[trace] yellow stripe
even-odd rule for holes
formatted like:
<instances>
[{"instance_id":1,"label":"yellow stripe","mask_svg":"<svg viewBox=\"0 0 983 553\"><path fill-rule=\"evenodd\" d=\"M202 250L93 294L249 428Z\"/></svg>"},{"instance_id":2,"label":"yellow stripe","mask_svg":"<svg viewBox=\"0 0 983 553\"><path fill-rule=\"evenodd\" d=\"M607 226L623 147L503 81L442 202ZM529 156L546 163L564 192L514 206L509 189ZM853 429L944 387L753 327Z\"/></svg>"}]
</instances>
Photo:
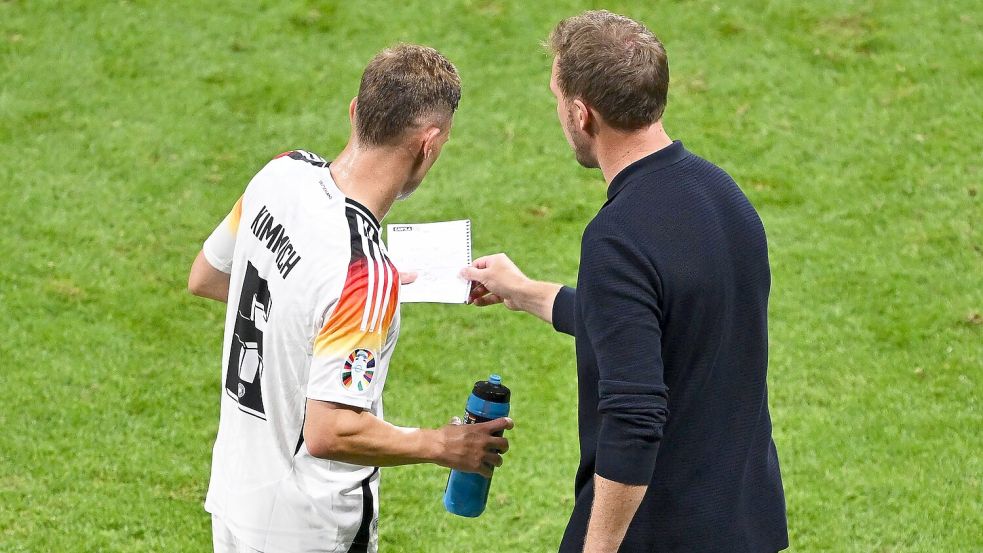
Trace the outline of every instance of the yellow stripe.
<instances>
[{"instance_id":1,"label":"yellow stripe","mask_svg":"<svg viewBox=\"0 0 983 553\"><path fill-rule=\"evenodd\" d=\"M230 230L233 235L237 234L242 214L242 204L243 198L240 197L229 214L226 219Z\"/></svg>"}]
</instances>

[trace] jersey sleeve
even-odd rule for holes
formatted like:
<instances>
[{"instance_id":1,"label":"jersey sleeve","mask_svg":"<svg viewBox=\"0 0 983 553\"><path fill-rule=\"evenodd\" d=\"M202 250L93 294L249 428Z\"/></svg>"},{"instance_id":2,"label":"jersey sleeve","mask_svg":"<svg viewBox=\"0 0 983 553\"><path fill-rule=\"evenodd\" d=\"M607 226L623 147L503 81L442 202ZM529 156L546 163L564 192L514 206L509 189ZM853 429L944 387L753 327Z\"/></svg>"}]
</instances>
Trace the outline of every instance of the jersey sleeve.
<instances>
[{"instance_id":1,"label":"jersey sleeve","mask_svg":"<svg viewBox=\"0 0 983 553\"><path fill-rule=\"evenodd\" d=\"M206 240L203 245L202 250L205 258L215 269L227 273L231 273L233 261L233 256L236 240L236 236L241 219L243 198L240 197L230 212Z\"/></svg>"},{"instance_id":2,"label":"jersey sleeve","mask_svg":"<svg viewBox=\"0 0 983 553\"><path fill-rule=\"evenodd\" d=\"M381 397L386 367L383 357L398 305L398 272L386 258L376 254L370 245L367 255L358 250L353 255L341 296L315 338L307 392L307 398L334 402L370 410Z\"/></svg>"}]
</instances>

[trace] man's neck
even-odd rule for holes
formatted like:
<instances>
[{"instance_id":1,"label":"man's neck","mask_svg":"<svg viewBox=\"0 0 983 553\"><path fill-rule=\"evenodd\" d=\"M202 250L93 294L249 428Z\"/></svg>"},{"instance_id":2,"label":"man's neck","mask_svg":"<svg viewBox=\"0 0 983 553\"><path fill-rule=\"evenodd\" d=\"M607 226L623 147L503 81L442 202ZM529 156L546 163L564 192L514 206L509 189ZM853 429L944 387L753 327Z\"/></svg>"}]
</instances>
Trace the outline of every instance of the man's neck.
<instances>
[{"instance_id":1,"label":"man's neck","mask_svg":"<svg viewBox=\"0 0 983 553\"><path fill-rule=\"evenodd\" d=\"M364 205L380 222L386 216L409 178L411 162L395 148L361 148L350 142L328 167L334 182L345 196Z\"/></svg>"},{"instance_id":2,"label":"man's neck","mask_svg":"<svg viewBox=\"0 0 983 553\"><path fill-rule=\"evenodd\" d=\"M643 158L672 144L672 140L664 130L660 120L649 127L633 132L626 132L607 130L607 135L598 139L597 160L605 181L609 185L622 170L636 161Z\"/></svg>"}]
</instances>

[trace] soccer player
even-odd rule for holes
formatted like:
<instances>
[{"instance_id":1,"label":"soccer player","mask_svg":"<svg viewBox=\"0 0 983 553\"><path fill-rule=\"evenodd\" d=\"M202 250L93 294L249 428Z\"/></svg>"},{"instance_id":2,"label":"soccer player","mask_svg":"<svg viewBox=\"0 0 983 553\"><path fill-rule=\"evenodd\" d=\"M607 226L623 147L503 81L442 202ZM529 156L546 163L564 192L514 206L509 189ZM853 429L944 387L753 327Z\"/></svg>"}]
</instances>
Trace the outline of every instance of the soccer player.
<instances>
[{"instance_id":1,"label":"soccer player","mask_svg":"<svg viewBox=\"0 0 983 553\"><path fill-rule=\"evenodd\" d=\"M380 52L367 66L349 110L352 127L349 143L332 163L300 149L274 157L251 181L228 215L205 242L192 267L188 288L196 295L228 302L223 353L221 414L205 508L212 515L214 551L276 553L377 551L379 467L427 462L486 475L501 462L509 442L493 434L512 427L509 418L473 425L448 424L438 429L399 428L383 421L382 393L400 328L399 301L400 276L380 238L380 222L396 199L407 197L418 187L446 144L460 96L460 82L455 67L433 48L405 44Z\"/></svg>"},{"instance_id":2,"label":"soccer player","mask_svg":"<svg viewBox=\"0 0 983 553\"><path fill-rule=\"evenodd\" d=\"M578 371L581 462L575 484L576 502L559 551L566 553L644 553L673 552L772 553L788 546L784 497L767 400L767 312L770 278L765 231L756 212L729 174L670 139L661 124L669 82L668 61L662 43L639 22L604 11L593 11L559 22L549 40L554 56L551 84L562 129L581 166L599 168L608 186L607 200L584 231L577 290L527 278L504 254L477 259L464 275L478 284L472 297L477 306L498 303L539 316L561 332L575 335Z\"/></svg>"}]
</instances>

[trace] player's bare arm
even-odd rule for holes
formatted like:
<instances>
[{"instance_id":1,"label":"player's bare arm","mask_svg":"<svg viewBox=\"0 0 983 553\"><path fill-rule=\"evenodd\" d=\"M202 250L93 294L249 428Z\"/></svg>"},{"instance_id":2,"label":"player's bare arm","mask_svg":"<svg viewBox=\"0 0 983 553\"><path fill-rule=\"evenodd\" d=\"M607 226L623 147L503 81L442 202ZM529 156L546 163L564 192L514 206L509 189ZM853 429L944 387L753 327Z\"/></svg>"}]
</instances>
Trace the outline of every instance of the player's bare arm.
<instances>
[{"instance_id":1,"label":"player's bare arm","mask_svg":"<svg viewBox=\"0 0 983 553\"><path fill-rule=\"evenodd\" d=\"M511 310L524 311L536 316L548 323L552 323L553 303L562 286L554 283L529 279L504 252L475 259L471 267L464 268L462 275L474 284L469 302L479 307L503 303Z\"/></svg>"},{"instance_id":2,"label":"player's bare arm","mask_svg":"<svg viewBox=\"0 0 983 553\"><path fill-rule=\"evenodd\" d=\"M208 262L203 253L199 252L192 266L188 282L188 290L192 295L227 303L230 281L230 275L215 268ZM400 274L400 284L405 285L414 282L418 273L408 272Z\"/></svg>"},{"instance_id":3,"label":"player's bare arm","mask_svg":"<svg viewBox=\"0 0 983 553\"><path fill-rule=\"evenodd\" d=\"M230 274L218 270L209 263L202 252L199 252L193 263L188 280L188 291L194 295L227 303L228 299L230 280Z\"/></svg>"},{"instance_id":4,"label":"player's bare arm","mask_svg":"<svg viewBox=\"0 0 983 553\"><path fill-rule=\"evenodd\" d=\"M508 439L493 434L513 428L512 419L505 418L471 425L449 424L437 429L404 428L395 426L359 408L336 403L308 399L307 404L307 415L304 426L304 439L308 452L316 457L366 466L392 466L421 463L435 463L448 468L478 473L490 478L493 468L502 466L502 456L509 448Z\"/></svg>"}]
</instances>

